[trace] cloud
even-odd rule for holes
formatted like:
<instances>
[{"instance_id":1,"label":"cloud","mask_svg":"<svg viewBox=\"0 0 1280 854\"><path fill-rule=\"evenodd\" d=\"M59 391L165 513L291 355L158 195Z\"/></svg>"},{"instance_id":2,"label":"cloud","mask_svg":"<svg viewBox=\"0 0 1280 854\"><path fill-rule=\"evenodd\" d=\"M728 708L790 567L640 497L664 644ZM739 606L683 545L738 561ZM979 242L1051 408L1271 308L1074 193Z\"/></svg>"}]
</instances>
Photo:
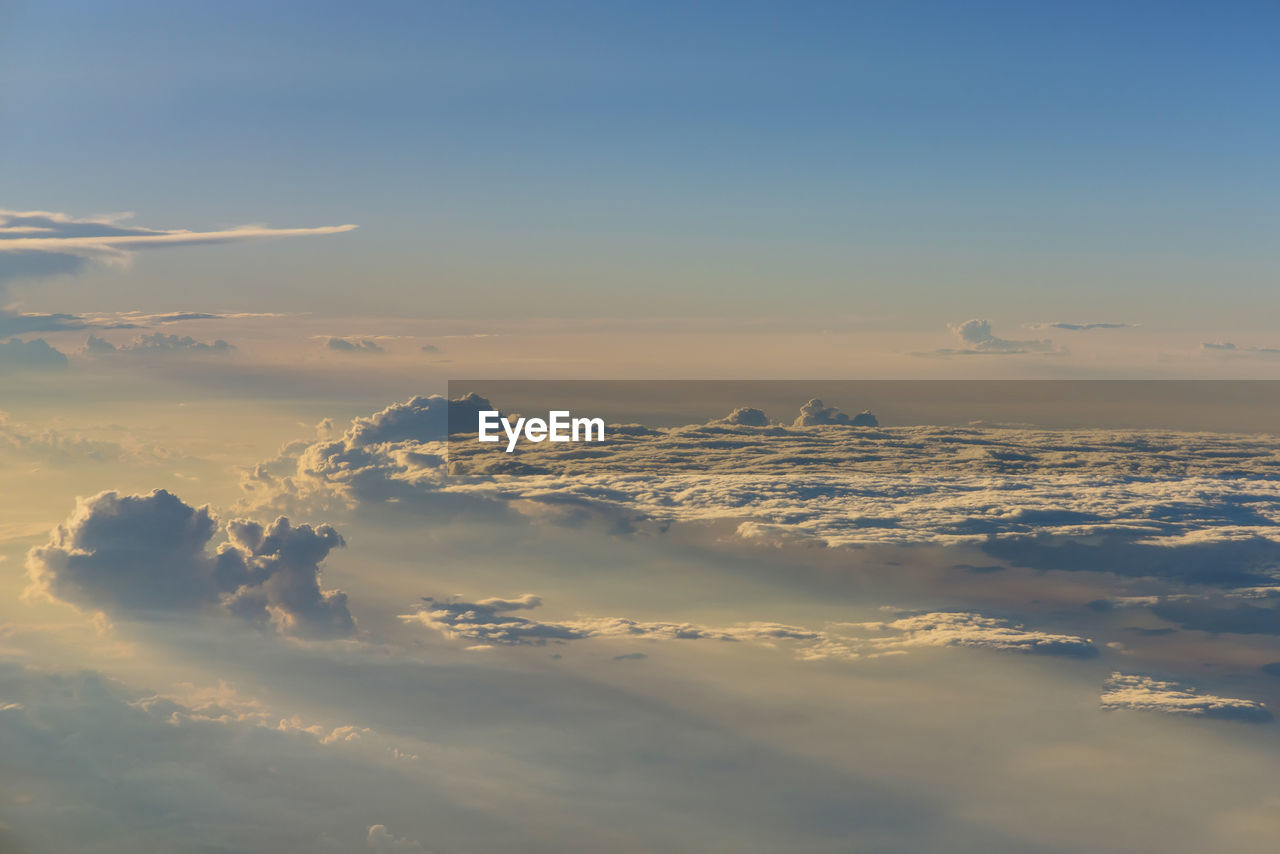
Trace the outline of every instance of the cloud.
<instances>
[{"instance_id":1,"label":"cloud","mask_svg":"<svg viewBox=\"0 0 1280 854\"><path fill-rule=\"evenodd\" d=\"M1231 342L1208 342L1200 344L1203 352L1225 356L1256 356L1269 357L1280 356L1280 348L1252 346L1238 346Z\"/></svg>"},{"instance_id":2,"label":"cloud","mask_svg":"<svg viewBox=\"0 0 1280 854\"><path fill-rule=\"evenodd\" d=\"M832 407L824 406L823 401L815 398L803 405L792 426L799 427L835 425L878 427L878 420L868 409L852 417Z\"/></svg>"},{"instance_id":3,"label":"cloud","mask_svg":"<svg viewBox=\"0 0 1280 854\"><path fill-rule=\"evenodd\" d=\"M393 835L384 824L371 825L368 830L368 843L369 849L377 854L413 854L413 852L426 852L421 844L414 840Z\"/></svg>"},{"instance_id":4,"label":"cloud","mask_svg":"<svg viewBox=\"0 0 1280 854\"><path fill-rule=\"evenodd\" d=\"M853 624L855 628L885 633L884 637L867 639L867 643L887 651L900 651L923 646L946 647L967 647L1079 658L1095 657L1098 653L1091 639L1077 636L1030 631L1004 620L967 612L935 612L903 616L893 621Z\"/></svg>"},{"instance_id":5,"label":"cloud","mask_svg":"<svg viewBox=\"0 0 1280 854\"><path fill-rule=\"evenodd\" d=\"M749 407L738 407L721 421L725 424L754 427L767 427L770 423L766 414L760 409Z\"/></svg>"},{"instance_id":6,"label":"cloud","mask_svg":"<svg viewBox=\"0 0 1280 854\"><path fill-rule=\"evenodd\" d=\"M827 427L741 426L724 421L670 428L617 427L588 455L566 453L548 443L517 448L520 476L487 477L485 463L507 454L470 454L473 443L455 442L448 455L456 477L446 473L444 398L418 398L355 421L342 438L299 442L247 473L244 485L249 505L293 512L370 504L471 499L475 508L509 506L533 516L579 518L585 513L616 521L620 532L644 523L732 523L741 537L766 545L784 540L838 546L968 543L1015 565L1067 571L1088 569L1135 577L1151 575L1220 587L1257 586L1280 561L1280 485L1274 476L1275 442L1264 436L1137 430L1062 430L977 426L930 426L835 431ZM474 424L476 410L496 406L455 400L460 425Z\"/></svg>"},{"instance_id":7,"label":"cloud","mask_svg":"<svg viewBox=\"0 0 1280 854\"><path fill-rule=\"evenodd\" d=\"M329 337L326 344L328 349L341 352L362 353L383 353L387 351L375 341L368 339L353 339Z\"/></svg>"},{"instance_id":8,"label":"cloud","mask_svg":"<svg viewBox=\"0 0 1280 854\"><path fill-rule=\"evenodd\" d=\"M36 314L5 311L0 311L0 335L12 335L39 332L71 331L92 328L114 329L121 328L136 328L138 324L130 322L92 322L81 316L61 313L51 314Z\"/></svg>"},{"instance_id":9,"label":"cloud","mask_svg":"<svg viewBox=\"0 0 1280 854\"><path fill-rule=\"evenodd\" d=\"M140 336L128 344L117 346L91 333L81 352L86 355L169 353L211 354L231 352L236 348L224 340L218 339L211 342L201 342L191 337L157 332Z\"/></svg>"},{"instance_id":10,"label":"cloud","mask_svg":"<svg viewBox=\"0 0 1280 854\"><path fill-rule=\"evenodd\" d=\"M541 607L543 598L529 593L514 599L487 599L470 602L424 598L416 612L400 616L404 622L423 625L450 638L483 645L533 646L591 639L631 639L661 641L710 640L768 645L791 644L799 658L809 661L827 659L852 660L909 652L924 647L959 647L1080 658L1095 657L1098 653L1090 638L1029 630L1001 619L965 612L943 612L905 615L887 622L841 623L817 630L780 623L756 621L717 627L687 622L641 621L616 617L579 617L548 622L528 616L517 616L512 613Z\"/></svg>"},{"instance_id":11,"label":"cloud","mask_svg":"<svg viewBox=\"0 0 1280 854\"><path fill-rule=\"evenodd\" d=\"M208 548L219 526L207 507L193 508L165 490L143 495L124 495L109 491L79 501L74 512L53 531L48 542L29 551L27 562L29 590L90 610L135 618L161 613L222 610L259 624L273 624L283 633L326 638L351 635L355 627L342 591L319 589L320 564L332 549L345 545L340 535L331 526L294 525L283 516L267 527L253 521L233 520L224 526L229 540L211 554Z\"/></svg>"},{"instance_id":12,"label":"cloud","mask_svg":"<svg viewBox=\"0 0 1280 854\"><path fill-rule=\"evenodd\" d=\"M439 354L442 352L439 347L431 344L423 344L420 348L420 352L427 354Z\"/></svg>"},{"instance_id":13,"label":"cloud","mask_svg":"<svg viewBox=\"0 0 1280 854\"><path fill-rule=\"evenodd\" d=\"M1136 328L1142 324L1123 322L1091 322L1079 323L1056 321L1054 322L1042 322L1030 324L1028 328L1039 329L1054 329L1070 331L1086 331L1098 329L1113 329Z\"/></svg>"},{"instance_id":14,"label":"cloud","mask_svg":"<svg viewBox=\"0 0 1280 854\"><path fill-rule=\"evenodd\" d=\"M483 397L471 394L451 401L441 396L415 397L403 403L395 403L374 414L355 418L341 437L289 443L277 457L247 469L241 485L249 507L325 509L420 499L439 494L445 477L446 443L450 431L474 430L479 411L496 408ZM459 496L459 504L469 500Z\"/></svg>"},{"instance_id":15,"label":"cloud","mask_svg":"<svg viewBox=\"0 0 1280 854\"><path fill-rule=\"evenodd\" d=\"M15 337L7 340L0 340L0 372L11 370L60 370L66 368L68 364L66 355L51 346L42 338L25 341Z\"/></svg>"},{"instance_id":16,"label":"cloud","mask_svg":"<svg viewBox=\"0 0 1280 854\"><path fill-rule=\"evenodd\" d=\"M250 225L229 229L200 232L175 229L163 230L127 225L128 215L103 216L78 219L57 212L0 210L0 282L21 278L42 278L80 273L90 262L127 264L135 252L150 249L239 242L270 238L335 234L356 229L355 224L310 228L274 228Z\"/></svg>"},{"instance_id":17,"label":"cloud","mask_svg":"<svg viewBox=\"0 0 1280 854\"><path fill-rule=\"evenodd\" d=\"M136 312L119 312L95 314L76 314L56 313L52 314L26 313L0 310L0 335L14 335L36 332L49 332L89 330L136 329L155 324L164 324L208 320L232 320L252 318L285 316L277 313L240 313L174 312L164 314Z\"/></svg>"},{"instance_id":18,"label":"cloud","mask_svg":"<svg viewBox=\"0 0 1280 854\"><path fill-rule=\"evenodd\" d=\"M20 457L37 459L61 465L112 461L127 458L132 460L159 459L164 457L165 452L153 446L144 451L135 445L128 449L117 443L91 439L78 435L70 435L48 427L32 427L11 422L4 413L0 411L0 451Z\"/></svg>"},{"instance_id":19,"label":"cloud","mask_svg":"<svg viewBox=\"0 0 1280 854\"><path fill-rule=\"evenodd\" d=\"M1270 721L1272 716L1263 703L1245 699L1228 698L1199 693L1196 689L1173 682L1158 681L1147 676L1123 674L1116 672L1107 680L1100 698L1101 709L1110 710L1129 710L1161 712L1166 714L1256 722Z\"/></svg>"},{"instance_id":20,"label":"cloud","mask_svg":"<svg viewBox=\"0 0 1280 854\"><path fill-rule=\"evenodd\" d=\"M1011 340L998 338L992 333L990 320L981 319L971 319L962 323L949 325L950 329L959 339L963 346L959 348L943 348L926 355L952 356L957 355L1017 355L1056 352L1052 340Z\"/></svg>"},{"instance_id":21,"label":"cloud","mask_svg":"<svg viewBox=\"0 0 1280 854\"><path fill-rule=\"evenodd\" d=\"M34 851L198 851L351 852L365 849L371 819L382 815L402 826L423 826L423 791L439 792L444 773L428 770L407 747L421 751L422 739L390 737L367 726L276 709L224 682L211 689L182 684L162 693L135 687L92 670L63 671L0 660L0 696L15 701L0 708L0 766L16 770L0 779L0 798L23 806L6 812L3 828L40 845ZM446 810L425 811L439 821ZM349 786L342 792L333 783L340 780ZM299 681L296 673L278 683ZM374 850L422 851L395 847ZM457 776L458 761L449 770Z\"/></svg>"}]
</instances>

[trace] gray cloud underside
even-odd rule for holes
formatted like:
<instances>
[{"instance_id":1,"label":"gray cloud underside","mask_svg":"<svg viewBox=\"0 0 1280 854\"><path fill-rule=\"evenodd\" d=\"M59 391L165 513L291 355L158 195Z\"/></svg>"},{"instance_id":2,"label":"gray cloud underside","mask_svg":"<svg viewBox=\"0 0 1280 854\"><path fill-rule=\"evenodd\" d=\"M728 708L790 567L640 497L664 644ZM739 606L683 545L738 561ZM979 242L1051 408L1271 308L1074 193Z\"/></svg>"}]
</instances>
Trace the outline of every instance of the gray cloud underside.
<instances>
[{"instance_id":1,"label":"gray cloud underside","mask_svg":"<svg viewBox=\"0 0 1280 854\"><path fill-rule=\"evenodd\" d=\"M330 526L295 525L282 516L267 526L248 520L233 520L225 524L226 541L212 554L208 549L220 526L207 507L194 508L162 489L147 495L123 495L108 491L80 501L71 516L54 530L46 544L31 549L26 562L31 591L84 609L133 618L178 612L220 611L285 633L316 637L342 637L356 631L344 592L319 588L320 565L331 550L345 545L340 535Z\"/></svg>"},{"instance_id":2,"label":"gray cloud underside","mask_svg":"<svg viewBox=\"0 0 1280 854\"><path fill-rule=\"evenodd\" d=\"M140 336L128 344L115 345L91 333L81 351L83 355L96 356L119 354L188 353L195 354L229 353L236 348L224 340L218 339L211 342L203 342L191 337L157 332Z\"/></svg>"},{"instance_id":3,"label":"gray cloud underside","mask_svg":"<svg viewBox=\"0 0 1280 854\"><path fill-rule=\"evenodd\" d=\"M65 354L48 344L44 339L40 338L25 341L18 338L11 338L7 340L0 339L0 372L11 370L60 370L67 367L68 361Z\"/></svg>"},{"instance_id":4,"label":"gray cloud underside","mask_svg":"<svg viewBox=\"0 0 1280 854\"><path fill-rule=\"evenodd\" d=\"M353 339L334 337L329 337L326 343L327 349L340 352L357 353L385 353L385 349L375 341L371 339Z\"/></svg>"}]
</instances>

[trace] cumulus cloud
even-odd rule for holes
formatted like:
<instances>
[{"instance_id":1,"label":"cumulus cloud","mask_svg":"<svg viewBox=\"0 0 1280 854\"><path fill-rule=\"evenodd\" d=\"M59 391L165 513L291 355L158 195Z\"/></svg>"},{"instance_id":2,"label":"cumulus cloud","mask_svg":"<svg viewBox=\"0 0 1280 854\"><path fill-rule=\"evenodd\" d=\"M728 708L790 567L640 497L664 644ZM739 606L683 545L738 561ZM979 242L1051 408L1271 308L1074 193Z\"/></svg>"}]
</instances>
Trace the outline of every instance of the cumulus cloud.
<instances>
[{"instance_id":1,"label":"cumulus cloud","mask_svg":"<svg viewBox=\"0 0 1280 854\"><path fill-rule=\"evenodd\" d=\"M325 346L330 350L351 353L386 353L385 349L375 341L370 339L353 339L334 337L329 337Z\"/></svg>"},{"instance_id":2,"label":"cumulus cloud","mask_svg":"<svg viewBox=\"0 0 1280 854\"><path fill-rule=\"evenodd\" d=\"M15 337L7 340L0 340L0 372L15 370L59 370L67 367L68 361L65 354L51 346L42 338L25 341Z\"/></svg>"},{"instance_id":3,"label":"cumulus cloud","mask_svg":"<svg viewBox=\"0 0 1280 854\"><path fill-rule=\"evenodd\" d=\"M219 525L207 507L193 508L165 490L157 490L144 496L105 492L79 501L74 512L53 531L48 542L29 551L27 562L30 590L90 610L134 618L164 612L223 610L259 624L273 624L282 632L311 637L338 637L353 634L355 626L342 591L320 589L320 564L332 549L344 546L342 538L331 526L294 525L283 516L267 527L253 521L233 520L225 525L228 540L212 553L208 550Z\"/></svg>"},{"instance_id":4,"label":"cumulus cloud","mask_svg":"<svg viewBox=\"0 0 1280 854\"><path fill-rule=\"evenodd\" d=\"M1159 681L1147 676L1122 674L1116 671L1107 681L1100 699L1100 706L1106 710L1129 710L1161 712L1165 714L1257 722L1269 721L1273 717L1264 704L1251 700L1221 697L1198 692L1195 688L1173 682Z\"/></svg>"},{"instance_id":5,"label":"cumulus cloud","mask_svg":"<svg viewBox=\"0 0 1280 854\"><path fill-rule=\"evenodd\" d=\"M878 420L868 409L852 417L833 407L826 407L822 400L814 398L803 405L792 426L800 427L835 425L878 427Z\"/></svg>"},{"instance_id":6,"label":"cumulus cloud","mask_svg":"<svg viewBox=\"0 0 1280 854\"><path fill-rule=\"evenodd\" d=\"M749 407L738 407L722 420L723 423L737 426L760 427L768 427L770 422L766 414L760 409Z\"/></svg>"},{"instance_id":7,"label":"cumulus cloud","mask_svg":"<svg viewBox=\"0 0 1280 854\"><path fill-rule=\"evenodd\" d=\"M117 346L91 333L81 351L85 355L103 355L119 353L137 354L160 353L181 353L204 354L227 353L233 351L234 347L224 340L218 339L211 342L203 342L191 337L157 332L140 336L128 344Z\"/></svg>"},{"instance_id":8,"label":"cumulus cloud","mask_svg":"<svg viewBox=\"0 0 1280 854\"><path fill-rule=\"evenodd\" d=\"M446 441L451 432L474 430L480 410L495 409L485 398L471 394L451 401L442 396L418 397L389 406L370 416L356 418L339 438L325 436L314 442L298 442L287 445L275 459L261 463L246 472L242 484L249 507L304 506L310 508L351 507L363 502L381 503L418 498L438 493L445 477Z\"/></svg>"},{"instance_id":9,"label":"cumulus cloud","mask_svg":"<svg viewBox=\"0 0 1280 854\"><path fill-rule=\"evenodd\" d=\"M948 356L957 355L1015 355L1054 352L1053 342L1049 340L1013 340L999 338L993 334L990 321L983 319L971 319L962 323L949 325L950 330L961 342L961 348L946 348L933 351L932 355Z\"/></svg>"},{"instance_id":10,"label":"cumulus cloud","mask_svg":"<svg viewBox=\"0 0 1280 854\"><path fill-rule=\"evenodd\" d=\"M58 212L0 210L0 284L16 278L38 278L79 273L91 262L127 264L135 252L150 249L237 242L276 237L310 236L340 233L355 229L355 224L309 228L274 228L250 225L229 229L202 232L174 229L152 229L127 224L128 215L76 218Z\"/></svg>"},{"instance_id":11,"label":"cumulus cloud","mask_svg":"<svg viewBox=\"0 0 1280 854\"><path fill-rule=\"evenodd\" d=\"M420 348L420 352L427 354L440 354L442 351L436 345L428 344L423 344Z\"/></svg>"}]
</instances>

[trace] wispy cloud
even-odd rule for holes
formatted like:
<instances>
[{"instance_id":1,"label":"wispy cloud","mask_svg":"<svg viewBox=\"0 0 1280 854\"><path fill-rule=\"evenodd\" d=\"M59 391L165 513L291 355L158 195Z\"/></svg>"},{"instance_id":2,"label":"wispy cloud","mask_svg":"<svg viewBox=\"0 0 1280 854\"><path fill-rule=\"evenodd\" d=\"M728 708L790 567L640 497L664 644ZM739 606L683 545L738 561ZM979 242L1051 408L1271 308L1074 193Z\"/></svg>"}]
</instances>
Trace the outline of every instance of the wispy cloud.
<instances>
[{"instance_id":1,"label":"wispy cloud","mask_svg":"<svg viewBox=\"0 0 1280 854\"><path fill-rule=\"evenodd\" d=\"M1251 356L1274 357L1280 356L1280 348L1242 345L1238 346L1231 342L1206 342L1201 345L1202 352L1224 356Z\"/></svg>"},{"instance_id":2,"label":"wispy cloud","mask_svg":"<svg viewBox=\"0 0 1280 854\"><path fill-rule=\"evenodd\" d=\"M1175 715L1229 719L1256 722L1268 721L1273 717L1263 703L1245 699L1229 698L1200 693L1195 688L1172 682L1159 681L1146 676L1121 674L1116 672L1108 679L1100 699L1100 706L1106 710L1129 710L1152 711Z\"/></svg>"},{"instance_id":3,"label":"wispy cloud","mask_svg":"<svg viewBox=\"0 0 1280 854\"><path fill-rule=\"evenodd\" d=\"M1051 321L1049 322L1040 322L1029 324L1027 328L1036 329L1052 329L1070 331L1087 331L1101 329L1116 329L1135 328L1142 325L1138 323L1124 322L1079 322Z\"/></svg>"},{"instance_id":4,"label":"wispy cloud","mask_svg":"<svg viewBox=\"0 0 1280 854\"><path fill-rule=\"evenodd\" d=\"M248 225L212 231L194 231L183 229L153 229L127 224L128 213L79 218L56 212L0 210L0 281L18 278L37 278L78 273L90 262L122 264L129 262L135 252L149 249L238 242L269 238L328 235L350 231L358 226L351 224L303 228L276 228L260 225Z\"/></svg>"}]
</instances>

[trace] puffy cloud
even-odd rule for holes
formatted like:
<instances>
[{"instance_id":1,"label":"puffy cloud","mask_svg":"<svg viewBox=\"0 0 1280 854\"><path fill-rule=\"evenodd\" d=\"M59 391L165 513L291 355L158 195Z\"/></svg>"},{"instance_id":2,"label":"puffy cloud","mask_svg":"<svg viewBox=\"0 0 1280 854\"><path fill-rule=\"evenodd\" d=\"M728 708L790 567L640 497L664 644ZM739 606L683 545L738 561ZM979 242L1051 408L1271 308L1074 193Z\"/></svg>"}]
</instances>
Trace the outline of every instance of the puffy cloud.
<instances>
[{"instance_id":1,"label":"puffy cloud","mask_svg":"<svg viewBox=\"0 0 1280 854\"><path fill-rule=\"evenodd\" d=\"M127 225L127 215L77 219L57 212L0 210L0 284L14 278L38 278L79 273L91 262L127 263L136 251L159 248L238 242L265 238L335 234L352 230L356 225L346 225L309 228L272 228L261 226L247 226L216 231L160 230Z\"/></svg>"},{"instance_id":2,"label":"puffy cloud","mask_svg":"<svg viewBox=\"0 0 1280 854\"><path fill-rule=\"evenodd\" d=\"M218 339L211 342L201 342L191 337L157 332L140 336L129 344L117 346L91 333L81 352L87 355L102 355L120 353L141 354L174 352L203 354L232 352L235 348L224 340Z\"/></svg>"},{"instance_id":3,"label":"puffy cloud","mask_svg":"<svg viewBox=\"0 0 1280 854\"><path fill-rule=\"evenodd\" d=\"M451 401L440 395L414 398L352 421L350 427L338 438L321 437L318 441L290 443L277 457L249 469L242 484L249 506L325 508L416 499L438 494L445 478L446 443L449 433L475 429L479 411L495 408L485 398L470 394Z\"/></svg>"},{"instance_id":4,"label":"puffy cloud","mask_svg":"<svg viewBox=\"0 0 1280 854\"><path fill-rule=\"evenodd\" d=\"M1054 352L1052 340L1012 340L999 338L992 333L990 320L981 319L971 319L962 323L949 325L951 330L961 342L962 348L946 348L933 351L930 355L950 356L955 355L1013 355Z\"/></svg>"},{"instance_id":5,"label":"puffy cloud","mask_svg":"<svg viewBox=\"0 0 1280 854\"><path fill-rule=\"evenodd\" d=\"M53 531L48 542L29 551L27 567L31 590L84 608L131 617L164 612L222 609L261 624L274 623L283 633L328 638L352 634L355 628L343 592L319 589L320 564L332 549L343 546L342 538L331 526L294 525L283 516L267 527L253 521L233 520L226 525L228 541L211 554L208 548L219 526L207 507L193 508L165 490L157 490L147 495L123 495L108 491L80 501L71 516Z\"/></svg>"},{"instance_id":6,"label":"puffy cloud","mask_svg":"<svg viewBox=\"0 0 1280 854\"><path fill-rule=\"evenodd\" d=\"M25 341L15 337L7 340L0 340L0 372L8 370L59 370L67 367L68 361L64 354L50 345L42 338Z\"/></svg>"},{"instance_id":7,"label":"puffy cloud","mask_svg":"<svg viewBox=\"0 0 1280 854\"><path fill-rule=\"evenodd\" d=\"M427 354L440 354L442 351L436 345L428 344L423 344L420 348L420 352Z\"/></svg>"},{"instance_id":8,"label":"puffy cloud","mask_svg":"<svg viewBox=\"0 0 1280 854\"><path fill-rule=\"evenodd\" d=\"M1116 671L1107 681L1100 699L1101 707L1106 710L1130 710L1162 712L1166 714L1258 722L1270 721L1272 716L1263 703L1245 699L1229 698L1200 693L1196 689L1173 682L1159 681L1147 676L1122 674Z\"/></svg>"},{"instance_id":9,"label":"puffy cloud","mask_svg":"<svg viewBox=\"0 0 1280 854\"><path fill-rule=\"evenodd\" d=\"M385 349L375 341L368 339L351 339L335 337L329 337L326 343L327 348L334 351L353 353L386 353Z\"/></svg>"},{"instance_id":10,"label":"puffy cloud","mask_svg":"<svg viewBox=\"0 0 1280 854\"><path fill-rule=\"evenodd\" d=\"M739 407L732 411L729 415L722 419L723 423L740 426L759 427L769 426L769 420L766 414L760 409L749 407Z\"/></svg>"},{"instance_id":11,"label":"puffy cloud","mask_svg":"<svg viewBox=\"0 0 1280 854\"><path fill-rule=\"evenodd\" d=\"M815 398L803 405L798 416L794 421L792 426L797 427L836 425L878 427L878 420L869 410L865 410L857 415L851 417L835 408L824 406L823 401Z\"/></svg>"}]
</instances>

